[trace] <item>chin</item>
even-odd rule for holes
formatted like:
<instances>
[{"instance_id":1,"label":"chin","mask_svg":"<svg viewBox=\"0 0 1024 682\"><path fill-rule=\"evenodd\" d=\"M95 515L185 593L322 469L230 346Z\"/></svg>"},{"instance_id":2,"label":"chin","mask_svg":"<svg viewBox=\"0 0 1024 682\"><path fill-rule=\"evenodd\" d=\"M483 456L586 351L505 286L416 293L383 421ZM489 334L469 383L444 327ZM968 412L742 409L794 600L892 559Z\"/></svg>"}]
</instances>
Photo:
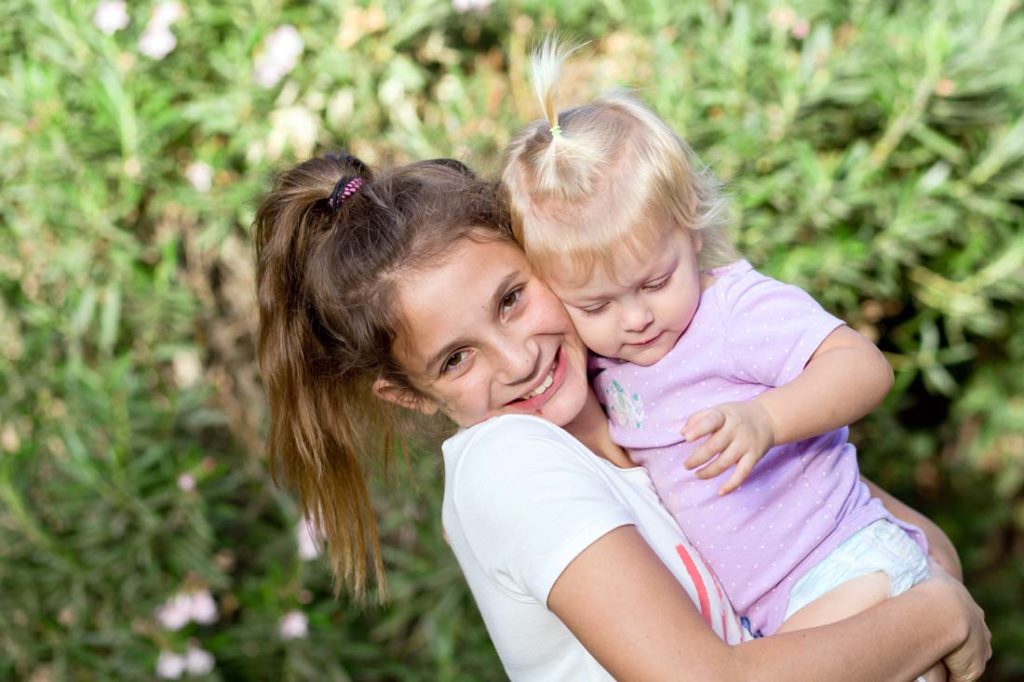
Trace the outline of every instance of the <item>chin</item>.
<instances>
[{"instance_id":1,"label":"chin","mask_svg":"<svg viewBox=\"0 0 1024 682\"><path fill-rule=\"evenodd\" d=\"M667 350L664 350L652 348L637 352L632 352L628 354L624 354L621 359L627 362L637 365L645 367L655 364L659 361L667 354Z\"/></svg>"},{"instance_id":2,"label":"chin","mask_svg":"<svg viewBox=\"0 0 1024 682\"><path fill-rule=\"evenodd\" d=\"M671 352L680 336L676 335L668 339L659 340L656 344L646 348L640 349L630 349L629 354L621 356L621 359L634 364L646 367L656 364Z\"/></svg>"}]
</instances>

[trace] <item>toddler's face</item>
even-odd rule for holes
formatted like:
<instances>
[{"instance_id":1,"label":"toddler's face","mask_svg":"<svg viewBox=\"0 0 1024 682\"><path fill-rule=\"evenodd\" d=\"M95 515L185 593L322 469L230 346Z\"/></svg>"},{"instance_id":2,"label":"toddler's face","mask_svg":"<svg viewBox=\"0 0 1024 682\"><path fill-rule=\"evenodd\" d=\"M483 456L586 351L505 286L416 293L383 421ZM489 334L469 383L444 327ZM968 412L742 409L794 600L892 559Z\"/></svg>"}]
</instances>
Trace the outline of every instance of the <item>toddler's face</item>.
<instances>
[{"instance_id":1,"label":"toddler's face","mask_svg":"<svg viewBox=\"0 0 1024 682\"><path fill-rule=\"evenodd\" d=\"M701 293L701 279L697 264L701 243L696 234L666 226L659 241L634 255L624 250L610 269L597 267L585 281L568 282L555 275L548 279L549 285L566 306L582 340L595 353L645 366L654 364L668 353L688 327L697 309Z\"/></svg>"}]
</instances>

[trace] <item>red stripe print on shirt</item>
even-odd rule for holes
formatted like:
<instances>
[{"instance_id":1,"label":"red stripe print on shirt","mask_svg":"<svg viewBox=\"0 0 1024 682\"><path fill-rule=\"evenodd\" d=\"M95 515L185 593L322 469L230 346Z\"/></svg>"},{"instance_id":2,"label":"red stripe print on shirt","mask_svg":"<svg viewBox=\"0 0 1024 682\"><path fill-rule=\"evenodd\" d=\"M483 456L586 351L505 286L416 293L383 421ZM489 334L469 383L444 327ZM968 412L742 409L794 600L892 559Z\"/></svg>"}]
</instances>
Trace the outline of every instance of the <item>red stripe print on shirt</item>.
<instances>
[{"instance_id":1,"label":"red stripe print on shirt","mask_svg":"<svg viewBox=\"0 0 1024 682\"><path fill-rule=\"evenodd\" d=\"M689 553L683 545L677 545L676 550L682 561L692 582L696 588L698 597L701 614L709 627L714 629L711 618L709 598L706 586L702 577L699 572L695 563Z\"/></svg>"},{"instance_id":2,"label":"red stripe print on shirt","mask_svg":"<svg viewBox=\"0 0 1024 682\"><path fill-rule=\"evenodd\" d=\"M731 643L731 634L728 629L727 624L726 610L723 605L721 609L721 619L722 631L721 636L726 642ZM712 575L712 581L719 599L719 604L722 605L726 604L726 600L719 583Z\"/></svg>"}]
</instances>

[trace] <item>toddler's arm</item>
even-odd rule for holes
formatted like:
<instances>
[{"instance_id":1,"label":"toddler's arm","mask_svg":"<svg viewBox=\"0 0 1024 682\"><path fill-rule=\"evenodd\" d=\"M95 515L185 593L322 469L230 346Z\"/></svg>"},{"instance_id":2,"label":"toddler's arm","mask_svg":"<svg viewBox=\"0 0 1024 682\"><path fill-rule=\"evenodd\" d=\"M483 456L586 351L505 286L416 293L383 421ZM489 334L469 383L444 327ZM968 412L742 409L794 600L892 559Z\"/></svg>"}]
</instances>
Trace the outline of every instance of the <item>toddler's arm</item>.
<instances>
[{"instance_id":1,"label":"toddler's arm","mask_svg":"<svg viewBox=\"0 0 1024 682\"><path fill-rule=\"evenodd\" d=\"M684 463L690 469L712 462L696 473L701 478L713 478L735 464L737 469L719 491L723 495L739 486L767 450L776 445L805 439L851 423L863 417L881 401L893 384L893 372L884 356L868 339L846 326L841 326L828 335L813 354L800 374L789 383L767 391L751 401L727 403L691 415L681 431L686 441L709 436Z\"/></svg>"}]
</instances>

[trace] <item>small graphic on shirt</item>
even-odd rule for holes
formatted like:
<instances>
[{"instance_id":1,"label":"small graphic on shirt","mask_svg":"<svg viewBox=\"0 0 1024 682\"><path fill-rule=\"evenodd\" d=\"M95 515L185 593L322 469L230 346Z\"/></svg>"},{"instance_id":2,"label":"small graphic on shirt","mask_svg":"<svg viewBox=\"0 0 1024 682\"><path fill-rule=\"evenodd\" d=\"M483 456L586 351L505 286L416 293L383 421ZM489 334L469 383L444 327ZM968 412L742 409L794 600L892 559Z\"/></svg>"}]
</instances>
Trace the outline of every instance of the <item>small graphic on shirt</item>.
<instances>
[{"instance_id":1,"label":"small graphic on shirt","mask_svg":"<svg viewBox=\"0 0 1024 682\"><path fill-rule=\"evenodd\" d=\"M639 394L635 393L630 394L614 379L611 384L604 391L607 399L606 404L610 417L617 426L640 429L645 416L643 404Z\"/></svg>"}]
</instances>

